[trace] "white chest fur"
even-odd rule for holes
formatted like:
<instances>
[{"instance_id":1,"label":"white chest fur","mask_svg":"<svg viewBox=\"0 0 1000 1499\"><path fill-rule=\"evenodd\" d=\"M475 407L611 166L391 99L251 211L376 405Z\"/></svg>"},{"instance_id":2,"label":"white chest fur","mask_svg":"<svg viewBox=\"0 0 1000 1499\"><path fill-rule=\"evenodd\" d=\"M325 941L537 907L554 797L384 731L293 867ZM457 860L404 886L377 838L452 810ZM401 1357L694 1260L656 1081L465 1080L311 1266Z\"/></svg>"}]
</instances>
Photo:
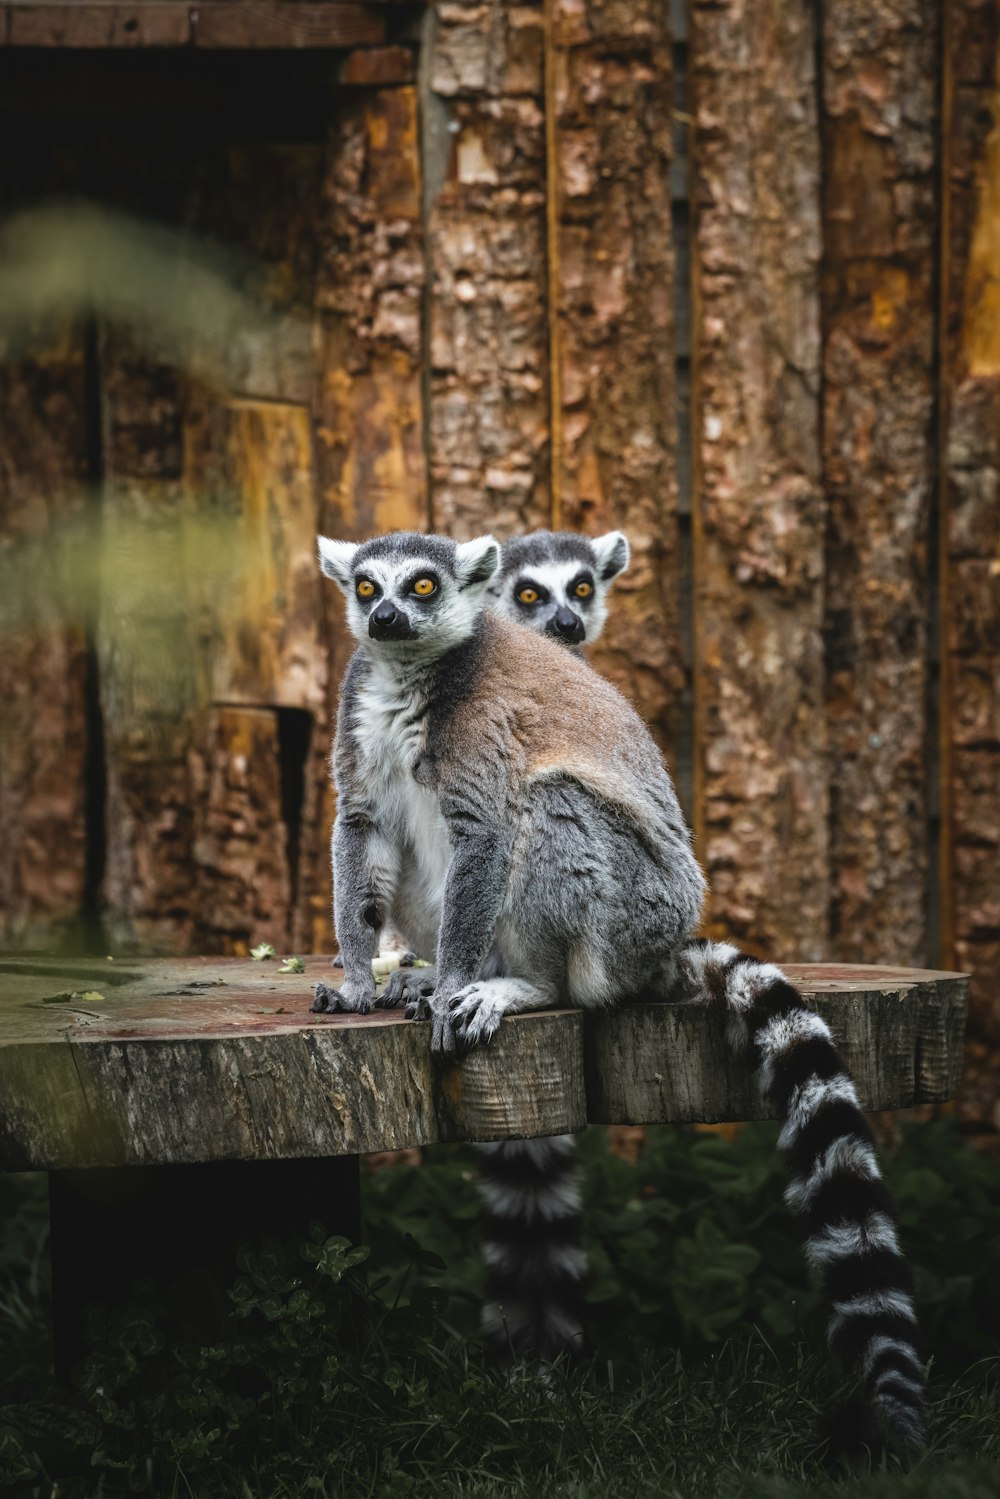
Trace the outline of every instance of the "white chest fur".
<instances>
[{"instance_id":1,"label":"white chest fur","mask_svg":"<svg viewBox=\"0 0 1000 1499\"><path fill-rule=\"evenodd\" d=\"M387 663L375 662L359 687L353 717L354 737L362 773L376 806L376 816L386 835L396 845L404 864L413 862L432 888L427 893L439 901L450 856L449 838L435 791L416 782L412 773L426 746L426 695L422 680L395 670Z\"/></svg>"}]
</instances>

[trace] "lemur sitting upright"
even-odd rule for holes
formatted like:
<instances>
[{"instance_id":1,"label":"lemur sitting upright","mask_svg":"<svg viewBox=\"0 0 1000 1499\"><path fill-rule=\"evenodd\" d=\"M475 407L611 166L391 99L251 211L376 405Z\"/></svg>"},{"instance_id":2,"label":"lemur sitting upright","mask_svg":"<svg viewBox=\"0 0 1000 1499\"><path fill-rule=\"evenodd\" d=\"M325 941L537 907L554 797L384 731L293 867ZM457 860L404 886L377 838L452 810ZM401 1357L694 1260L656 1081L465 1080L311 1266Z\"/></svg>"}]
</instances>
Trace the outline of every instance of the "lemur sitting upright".
<instances>
[{"instance_id":1,"label":"lemur sitting upright","mask_svg":"<svg viewBox=\"0 0 1000 1499\"><path fill-rule=\"evenodd\" d=\"M333 752L338 798L333 840L335 916L346 968L342 988L316 985L316 1004L327 1010L366 1012L379 1002L371 965L381 925L391 916L416 951L437 951L434 995L411 999L408 1016L431 1019L431 1049L443 1054L489 1040L506 1014L564 1005L607 1007L643 991L723 1008L731 1047L745 1060L779 1117L791 1181L785 1198L805 1229L807 1254L820 1271L831 1304L830 1343L864 1375L869 1414L898 1443L920 1447L925 1441L925 1390L908 1269L899 1249L893 1213L854 1087L824 1021L809 1009L778 968L742 955L726 944L693 940L706 887L667 771L644 723L620 694L576 656L488 610L485 596L499 564L499 547L490 536L457 545L447 538L400 533L357 544L320 539L321 567L347 595L349 625L359 644L345 677Z\"/></svg>"},{"instance_id":2,"label":"lemur sitting upright","mask_svg":"<svg viewBox=\"0 0 1000 1499\"><path fill-rule=\"evenodd\" d=\"M580 1243L581 1204L574 1136L563 1135L479 1145L482 1164L479 1187L484 1206L482 1247L488 1276L482 1322L489 1354L499 1364L527 1356L547 1366L559 1355L578 1355L584 1348L582 1289L587 1259ZM630 557L628 539L618 530L593 539L577 533L542 530L503 543L500 566L489 591L491 604L510 618L577 651L596 642L607 619L607 596L614 581L627 567Z\"/></svg>"}]
</instances>

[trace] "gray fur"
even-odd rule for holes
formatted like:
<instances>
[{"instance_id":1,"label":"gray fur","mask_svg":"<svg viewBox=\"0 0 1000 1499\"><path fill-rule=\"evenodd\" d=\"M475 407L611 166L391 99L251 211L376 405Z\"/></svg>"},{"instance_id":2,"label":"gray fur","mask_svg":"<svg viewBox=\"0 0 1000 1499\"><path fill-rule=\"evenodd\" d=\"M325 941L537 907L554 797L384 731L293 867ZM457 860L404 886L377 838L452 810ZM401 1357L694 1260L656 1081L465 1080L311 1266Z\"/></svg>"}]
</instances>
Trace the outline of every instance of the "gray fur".
<instances>
[{"instance_id":1,"label":"gray fur","mask_svg":"<svg viewBox=\"0 0 1000 1499\"><path fill-rule=\"evenodd\" d=\"M608 683L546 641L526 646L521 632L483 615L483 593L498 560L490 537L460 548L443 538L397 535L364 543L349 555L326 544L324 559L337 556L337 582L349 596L349 623L360 644L344 682L333 754L339 804L333 839L336 926L346 966L343 988L316 995L327 1008L367 1011L376 1002L371 966L381 926L391 919L416 952L437 952L437 987L430 1003L435 1051L488 1040L504 1014L559 1004L608 1006L647 984L663 985L672 977L676 950L698 922L704 887L670 779L642 721ZM368 627L373 601L358 600L354 584L361 577L377 581L381 596L406 616L407 637L375 640ZM575 711L604 724L607 743L582 752L569 717ZM405 589L423 566L433 566L438 588L433 601L417 602ZM567 701L548 715L545 689ZM427 1002L409 997L413 1013L426 1013ZM491 716L475 706L491 700ZM492 704L495 682L503 700Z\"/></svg>"}]
</instances>

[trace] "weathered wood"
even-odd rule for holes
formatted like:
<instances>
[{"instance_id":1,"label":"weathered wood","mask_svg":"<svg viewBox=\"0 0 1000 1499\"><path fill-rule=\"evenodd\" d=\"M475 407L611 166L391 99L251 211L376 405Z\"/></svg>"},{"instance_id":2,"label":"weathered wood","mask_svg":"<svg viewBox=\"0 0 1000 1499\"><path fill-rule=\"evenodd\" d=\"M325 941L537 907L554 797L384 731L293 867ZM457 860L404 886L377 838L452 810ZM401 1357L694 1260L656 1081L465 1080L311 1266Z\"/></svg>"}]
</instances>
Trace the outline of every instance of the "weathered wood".
<instances>
[{"instance_id":1,"label":"weathered wood","mask_svg":"<svg viewBox=\"0 0 1000 1499\"><path fill-rule=\"evenodd\" d=\"M326 665L320 629L321 579L316 562L317 502L310 415L305 406L240 400L214 403L199 431L186 430L185 480L193 510L220 525L216 536L233 549L234 586L227 591L214 582L214 596L200 600L199 631L210 662L210 690L214 702L279 705L321 711L326 701Z\"/></svg>"},{"instance_id":2,"label":"weathered wood","mask_svg":"<svg viewBox=\"0 0 1000 1499\"><path fill-rule=\"evenodd\" d=\"M381 44L385 39L385 7L324 0L319 3L302 3L298 0L283 0L276 4L250 0L200 0L192 14L194 44L208 48L263 48L338 47Z\"/></svg>"},{"instance_id":3,"label":"weathered wood","mask_svg":"<svg viewBox=\"0 0 1000 1499\"><path fill-rule=\"evenodd\" d=\"M429 88L424 98L424 179L427 221L429 352L429 457L434 528L464 537L489 529L501 536L549 524L549 478L548 333L545 288L546 242L546 148L542 101L543 7L539 0L511 7L492 0L436 4L429 46Z\"/></svg>"},{"instance_id":4,"label":"weathered wood","mask_svg":"<svg viewBox=\"0 0 1000 1499\"><path fill-rule=\"evenodd\" d=\"M191 40L191 5L152 0L135 0L135 3L22 4L3 6L6 44L13 47L62 47L83 49L169 47L186 46Z\"/></svg>"},{"instance_id":5,"label":"weathered wood","mask_svg":"<svg viewBox=\"0 0 1000 1499\"><path fill-rule=\"evenodd\" d=\"M690 50L694 96L695 291L694 370L696 705L696 831L713 890L710 929L773 956L777 951L804 959L825 956L828 921L828 806L823 723L822 585L825 518L819 467L819 146L815 93L815 12L808 7L694 0Z\"/></svg>"},{"instance_id":6,"label":"weathered wood","mask_svg":"<svg viewBox=\"0 0 1000 1499\"><path fill-rule=\"evenodd\" d=\"M310 1157L399 1148L438 1141L527 1137L579 1129L586 1122L761 1118L745 1072L725 1057L719 1019L710 1010L640 1002L608 1015L548 1012L511 1018L488 1045L447 1066L430 1056L429 1025L409 1023L396 1011L366 1016L312 1016L308 1011L311 982L331 975L324 959L306 959L304 975L278 972L278 963L209 959L92 964L0 962L0 1169L28 1169ZM958 1081L966 986L963 976L901 969L792 969L808 1000L826 1013L854 1068L866 1106L902 1106L951 1096Z\"/></svg>"},{"instance_id":7,"label":"weathered wood","mask_svg":"<svg viewBox=\"0 0 1000 1499\"><path fill-rule=\"evenodd\" d=\"M632 546L632 566L617 586L605 635L593 655L594 664L634 700L666 751L676 745L684 681L678 607L681 595L677 506L670 172L672 120L671 58L667 8L651 0L626 8L617 0L555 0L552 61L555 162L549 187L557 217L550 292L557 300L552 392L562 409L553 423L553 523L593 534L625 526Z\"/></svg>"},{"instance_id":8,"label":"weathered wood","mask_svg":"<svg viewBox=\"0 0 1000 1499\"><path fill-rule=\"evenodd\" d=\"M987 1L946 7L944 118L947 205L942 272L942 464L941 515L943 846L941 884L945 903L944 948L972 972L969 1063L959 1110L968 1123L1000 1129L998 1102L1000 1020L997 975L1000 965L1000 552L1000 344L996 287L997 246L1000 241L1000 12Z\"/></svg>"},{"instance_id":9,"label":"weathered wood","mask_svg":"<svg viewBox=\"0 0 1000 1499\"><path fill-rule=\"evenodd\" d=\"M269 942L282 952L288 952L291 915L292 873L289 856L289 831L282 816L281 749L277 716L272 710L232 706L211 710L207 742L200 755L192 758L199 770L192 787L196 826L192 847L191 887L198 893L192 909L192 945L244 956L255 943Z\"/></svg>"},{"instance_id":10,"label":"weathered wood","mask_svg":"<svg viewBox=\"0 0 1000 1499\"><path fill-rule=\"evenodd\" d=\"M815 965L786 965L785 970L809 1004L827 1021L855 1079L863 1105L870 1109L898 1108L952 1098L959 1086L968 981L959 975L909 969ZM591 1122L643 1124L657 1122L717 1122L771 1118L771 1111L759 1096L746 1067L735 1060L726 1042L724 1013L655 1003L637 1003L612 1014L588 1018L586 1039L588 1112Z\"/></svg>"},{"instance_id":11,"label":"weathered wood","mask_svg":"<svg viewBox=\"0 0 1000 1499\"><path fill-rule=\"evenodd\" d=\"M196 901L192 899L192 847L195 811L189 756L195 736L194 712L198 687L185 588L182 512L182 390L179 372L147 355L124 334L104 328L100 351L104 481L102 501L102 585L97 649L107 777L106 824L108 835L103 894L107 928L114 950L180 951L193 937Z\"/></svg>"},{"instance_id":12,"label":"weathered wood","mask_svg":"<svg viewBox=\"0 0 1000 1499\"><path fill-rule=\"evenodd\" d=\"M87 461L84 339L81 330L66 326L21 360L0 365L0 534L3 540L0 610L0 907L0 939L6 944L47 943L78 917L86 897L88 733L85 619L89 579L82 574L93 559L85 526ZM70 532L77 536L77 547L70 547Z\"/></svg>"},{"instance_id":13,"label":"weathered wood","mask_svg":"<svg viewBox=\"0 0 1000 1499\"><path fill-rule=\"evenodd\" d=\"M339 67L338 74L341 84L363 87L381 87L414 83L416 78L416 60L414 52L409 47L395 46L360 48L346 56Z\"/></svg>"},{"instance_id":14,"label":"weathered wood","mask_svg":"<svg viewBox=\"0 0 1000 1499\"><path fill-rule=\"evenodd\" d=\"M934 254L936 232L938 12L933 6L874 6L861 0L841 0L823 7L823 474L829 508L825 623L831 812L832 948L842 959L878 962L914 961L927 953L928 792L926 782L930 568L928 536L936 460L934 433L936 308Z\"/></svg>"},{"instance_id":15,"label":"weathered wood","mask_svg":"<svg viewBox=\"0 0 1000 1499\"><path fill-rule=\"evenodd\" d=\"M586 1122L580 1014L518 1017L492 1043L443 1073L430 1054L428 1026L407 1023L399 1012L339 1017L310 1016L310 982L331 976L326 959L307 959L305 976L278 973L278 961L200 960L72 968L54 963L39 973L0 963L0 1165L8 1169L157 1163L306 1157L394 1149L436 1141L548 1134L578 1129ZM55 994L77 990L78 997L46 1003Z\"/></svg>"},{"instance_id":16,"label":"weathered wood","mask_svg":"<svg viewBox=\"0 0 1000 1499\"><path fill-rule=\"evenodd\" d=\"M157 3L103 3L87 0L74 4L32 3L2 7L6 45L24 47L55 47L87 49L194 46L211 49L250 48L336 48L382 43L385 38L385 10L374 5L327 0L318 3L284 0L276 4L261 0L199 0L195 3Z\"/></svg>"}]
</instances>

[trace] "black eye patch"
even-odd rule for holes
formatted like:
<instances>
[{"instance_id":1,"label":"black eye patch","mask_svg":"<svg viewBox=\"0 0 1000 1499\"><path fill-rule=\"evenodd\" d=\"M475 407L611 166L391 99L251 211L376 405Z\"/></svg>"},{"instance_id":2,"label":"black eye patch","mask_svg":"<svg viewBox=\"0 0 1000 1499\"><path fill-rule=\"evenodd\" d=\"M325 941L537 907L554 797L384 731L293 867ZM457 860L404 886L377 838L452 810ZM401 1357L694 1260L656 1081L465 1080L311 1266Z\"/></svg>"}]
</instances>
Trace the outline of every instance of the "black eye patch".
<instances>
[{"instance_id":1,"label":"black eye patch","mask_svg":"<svg viewBox=\"0 0 1000 1499\"><path fill-rule=\"evenodd\" d=\"M528 578L523 577L516 583L513 593L514 600L523 608L529 610L548 601L550 592L542 586Z\"/></svg>"},{"instance_id":2,"label":"black eye patch","mask_svg":"<svg viewBox=\"0 0 1000 1499\"><path fill-rule=\"evenodd\" d=\"M427 567L413 573L406 583L406 592L422 601L429 601L440 593L440 581L437 573Z\"/></svg>"},{"instance_id":3,"label":"black eye patch","mask_svg":"<svg viewBox=\"0 0 1000 1499\"><path fill-rule=\"evenodd\" d=\"M567 597L574 605L591 602L595 594L595 586L592 574L588 571L582 571L569 585L567 589Z\"/></svg>"}]
</instances>

